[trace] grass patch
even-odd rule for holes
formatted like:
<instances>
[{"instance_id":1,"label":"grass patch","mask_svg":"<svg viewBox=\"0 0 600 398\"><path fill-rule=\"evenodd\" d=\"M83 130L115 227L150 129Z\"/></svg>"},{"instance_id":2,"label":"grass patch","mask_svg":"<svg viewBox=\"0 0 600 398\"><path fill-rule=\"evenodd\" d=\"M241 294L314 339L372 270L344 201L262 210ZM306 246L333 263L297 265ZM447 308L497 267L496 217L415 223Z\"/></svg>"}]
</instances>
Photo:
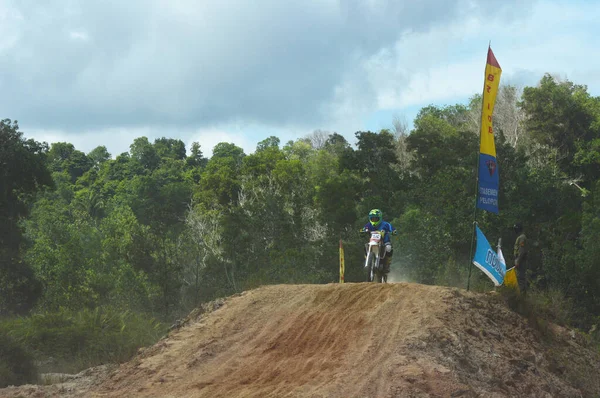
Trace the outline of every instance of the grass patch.
<instances>
[{"instance_id":1,"label":"grass patch","mask_svg":"<svg viewBox=\"0 0 600 398\"><path fill-rule=\"evenodd\" d=\"M571 325L574 308L573 300L565 297L565 296L560 290L554 289L544 291L535 289L532 289L527 295L526 300L533 311L541 317L553 323L565 326Z\"/></svg>"},{"instance_id":2,"label":"grass patch","mask_svg":"<svg viewBox=\"0 0 600 398\"><path fill-rule=\"evenodd\" d=\"M0 329L0 389L12 385L18 385L30 383L35 383L37 380L37 369L35 365L33 356L27 350L23 345L13 339L6 333Z\"/></svg>"},{"instance_id":3,"label":"grass patch","mask_svg":"<svg viewBox=\"0 0 600 398\"><path fill-rule=\"evenodd\" d=\"M529 289L526 295L517 294L515 290L506 287L502 287L498 290L502 295L511 309L521 315L528 320L529 325L540 334L540 337L547 338L552 338L553 334L550 330L550 324L560 325L568 328L572 330L576 329L573 325L573 319L574 307L573 300L568 298L558 289L543 290L533 287Z\"/></svg>"},{"instance_id":4,"label":"grass patch","mask_svg":"<svg viewBox=\"0 0 600 398\"><path fill-rule=\"evenodd\" d=\"M5 331L15 341L29 349L42 364L39 368L41 372L53 372L74 373L89 367L103 364L124 362L130 359L140 347L154 344L166 331L167 327L154 319L141 314L107 308L97 308L93 310L70 311L64 310L57 312L39 313L34 315L6 320L0 323L0 329Z\"/></svg>"}]
</instances>

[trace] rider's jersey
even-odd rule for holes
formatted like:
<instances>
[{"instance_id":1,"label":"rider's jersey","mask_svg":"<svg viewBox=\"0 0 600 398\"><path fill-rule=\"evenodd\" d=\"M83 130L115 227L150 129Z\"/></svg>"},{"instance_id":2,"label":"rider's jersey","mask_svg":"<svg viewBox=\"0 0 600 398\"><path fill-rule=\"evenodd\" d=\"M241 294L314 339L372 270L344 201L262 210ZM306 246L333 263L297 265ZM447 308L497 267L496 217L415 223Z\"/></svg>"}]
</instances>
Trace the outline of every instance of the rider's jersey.
<instances>
[{"instance_id":1,"label":"rider's jersey","mask_svg":"<svg viewBox=\"0 0 600 398\"><path fill-rule=\"evenodd\" d=\"M370 223L365 224L364 229L370 231L379 230L383 230L386 232L384 236L384 243L386 243L390 242L390 234L395 230L392 225L388 222L382 220L381 224L376 227L375 227Z\"/></svg>"}]
</instances>

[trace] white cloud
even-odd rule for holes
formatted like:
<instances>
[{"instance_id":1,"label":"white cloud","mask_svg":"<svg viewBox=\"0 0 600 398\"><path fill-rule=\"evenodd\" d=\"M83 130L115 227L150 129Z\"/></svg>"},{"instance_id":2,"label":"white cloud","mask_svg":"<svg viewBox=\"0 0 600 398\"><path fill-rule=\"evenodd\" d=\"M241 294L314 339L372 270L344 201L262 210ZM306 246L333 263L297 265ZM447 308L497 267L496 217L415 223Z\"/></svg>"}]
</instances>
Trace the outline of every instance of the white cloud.
<instances>
[{"instance_id":1,"label":"white cloud","mask_svg":"<svg viewBox=\"0 0 600 398\"><path fill-rule=\"evenodd\" d=\"M19 120L26 133L72 142L85 151L105 144L114 155L127 150L135 137L146 135L151 140L160 136L182 139L188 146L197 139L208 154L216 143L227 139L251 153L259 141L273 134L284 143L319 128L344 134L352 141L352 133L363 128L366 120L386 112L399 113L425 105L461 102L481 91L488 39L503 69L502 83L534 84L547 71L587 84L592 92L600 92L600 57L593 46L599 33L600 3L582 1L571 3L561 0L518 1L498 0L460 0L453 2L430 0L420 2L377 0L285 2L266 0L259 9L246 1L208 2L200 6L191 0L110 2L88 1L80 3L51 0L47 3L0 0L0 79L2 116Z\"/></svg>"},{"instance_id":2,"label":"white cloud","mask_svg":"<svg viewBox=\"0 0 600 398\"><path fill-rule=\"evenodd\" d=\"M81 41L87 41L89 40L89 36L86 32L82 31L70 31L69 33L69 37L74 40Z\"/></svg>"},{"instance_id":3,"label":"white cloud","mask_svg":"<svg viewBox=\"0 0 600 398\"><path fill-rule=\"evenodd\" d=\"M0 56L0 77L6 97L0 97L0 106L14 118L25 121L37 128L77 131L128 125L174 125L187 128L204 128L242 120L246 123L287 126L306 129L332 120L329 112L340 99L334 96L346 96L341 101L351 108L370 109L374 94L369 79L360 83L358 90L350 90L353 98L347 101L346 88L340 92L336 87L348 87L343 78L360 79L364 69L360 60L367 59L392 45L404 31L419 34L463 18L466 12L482 16L486 11L480 4L487 1L501 10L515 7L523 10L523 0L459 0L452 2L442 0L402 1L376 0L282 2L278 0L263 0L260 7L243 0L212 2L144 0L71 2L64 0L41 2L22 0L1 7L22 15L28 23L18 25L18 39L13 52ZM90 41L88 46L73 45L72 41Z\"/></svg>"},{"instance_id":4,"label":"white cloud","mask_svg":"<svg viewBox=\"0 0 600 398\"><path fill-rule=\"evenodd\" d=\"M600 15L600 3L556 3L545 1L537 3L529 17L510 22L502 20L490 22L478 17L435 27L429 31L402 36L392 49L384 49L374 56L364 61L362 65L376 99L368 110L357 108L360 113L385 109L401 109L417 105L421 106L467 98L482 91L488 36L492 41L492 48L503 70L502 83L534 84L546 72L565 75L572 79L586 79L577 83L588 84L591 90L600 91L600 55L596 53L592 30L599 31L595 24ZM346 94L353 91L346 86L357 81L343 83L339 88ZM347 100L340 105L341 109L351 101ZM521 81L523 77L527 77L526 82Z\"/></svg>"},{"instance_id":5,"label":"white cloud","mask_svg":"<svg viewBox=\"0 0 600 398\"><path fill-rule=\"evenodd\" d=\"M0 53L8 50L14 47L17 43L19 39L21 29L23 28L24 20L23 15L8 1L4 0L0 0Z\"/></svg>"}]
</instances>

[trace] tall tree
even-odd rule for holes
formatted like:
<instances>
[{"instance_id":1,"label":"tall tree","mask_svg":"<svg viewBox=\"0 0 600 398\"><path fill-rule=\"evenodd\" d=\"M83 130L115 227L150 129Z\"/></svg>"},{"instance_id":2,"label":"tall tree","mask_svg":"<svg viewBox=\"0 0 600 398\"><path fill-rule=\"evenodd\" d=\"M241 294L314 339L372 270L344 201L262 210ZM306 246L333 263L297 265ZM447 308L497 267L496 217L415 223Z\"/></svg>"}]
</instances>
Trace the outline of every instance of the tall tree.
<instances>
[{"instance_id":1,"label":"tall tree","mask_svg":"<svg viewBox=\"0 0 600 398\"><path fill-rule=\"evenodd\" d=\"M91 161L94 167L99 168L101 164L107 161L112 157L105 146L98 146L88 153L88 157Z\"/></svg>"},{"instance_id":2,"label":"tall tree","mask_svg":"<svg viewBox=\"0 0 600 398\"><path fill-rule=\"evenodd\" d=\"M64 142L57 142L52 145L48 153L48 167L52 172L65 173L69 178L71 183L75 183L78 178L80 177L93 166L93 161L89 158L83 152L76 150L72 144Z\"/></svg>"},{"instance_id":3,"label":"tall tree","mask_svg":"<svg viewBox=\"0 0 600 398\"><path fill-rule=\"evenodd\" d=\"M573 161L579 149L588 147L588 143L600 137L600 125L597 121L600 114L600 103L597 98L590 97L586 86L575 84L569 81L558 81L546 73L537 87L526 87L523 92L523 97L520 104L526 116L524 123L525 127L532 138L542 145L554 150L554 160L567 177L578 178L581 171ZM589 189L591 181L587 180L585 184ZM594 178L600 176L595 173Z\"/></svg>"},{"instance_id":4,"label":"tall tree","mask_svg":"<svg viewBox=\"0 0 600 398\"><path fill-rule=\"evenodd\" d=\"M26 140L19 130L18 123L5 118L0 123L0 226L0 292L0 314L13 313L24 313L32 307L40 293L40 286L36 280L30 267L21 257L20 252L22 232L18 222L28 215L29 205L32 201L35 193L44 187L52 187L53 183L49 171L46 166L47 145L39 143L31 139Z\"/></svg>"}]
</instances>

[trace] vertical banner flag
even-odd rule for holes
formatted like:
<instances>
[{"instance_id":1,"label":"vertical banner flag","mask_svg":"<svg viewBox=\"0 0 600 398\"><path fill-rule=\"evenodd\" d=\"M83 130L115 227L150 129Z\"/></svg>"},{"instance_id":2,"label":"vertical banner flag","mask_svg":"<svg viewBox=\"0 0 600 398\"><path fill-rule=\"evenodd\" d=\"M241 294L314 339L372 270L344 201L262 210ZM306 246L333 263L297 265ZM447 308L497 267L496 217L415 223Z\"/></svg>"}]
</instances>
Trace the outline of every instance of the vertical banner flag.
<instances>
[{"instance_id":1,"label":"vertical banner flag","mask_svg":"<svg viewBox=\"0 0 600 398\"><path fill-rule=\"evenodd\" d=\"M480 140L479 169L477 203L478 208L498 214L499 171L496 160L496 152L494 138L494 133L492 123L492 117L501 74L501 69L491 49L492 48L488 48L487 61L485 71L485 78L483 95Z\"/></svg>"},{"instance_id":2,"label":"vertical banner flag","mask_svg":"<svg viewBox=\"0 0 600 398\"><path fill-rule=\"evenodd\" d=\"M479 268L494 282L495 286L499 286L503 284L506 271L506 266L504 262L500 260L496 252L493 251L487 239L477 225L476 226L477 242L475 255L473 259L473 264Z\"/></svg>"},{"instance_id":3,"label":"vertical banner flag","mask_svg":"<svg viewBox=\"0 0 600 398\"><path fill-rule=\"evenodd\" d=\"M344 256L344 251L342 241L340 238L339 245L339 256L340 268L340 272L339 283L344 283L344 273L345 269Z\"/></svg>"}]
</instances>

